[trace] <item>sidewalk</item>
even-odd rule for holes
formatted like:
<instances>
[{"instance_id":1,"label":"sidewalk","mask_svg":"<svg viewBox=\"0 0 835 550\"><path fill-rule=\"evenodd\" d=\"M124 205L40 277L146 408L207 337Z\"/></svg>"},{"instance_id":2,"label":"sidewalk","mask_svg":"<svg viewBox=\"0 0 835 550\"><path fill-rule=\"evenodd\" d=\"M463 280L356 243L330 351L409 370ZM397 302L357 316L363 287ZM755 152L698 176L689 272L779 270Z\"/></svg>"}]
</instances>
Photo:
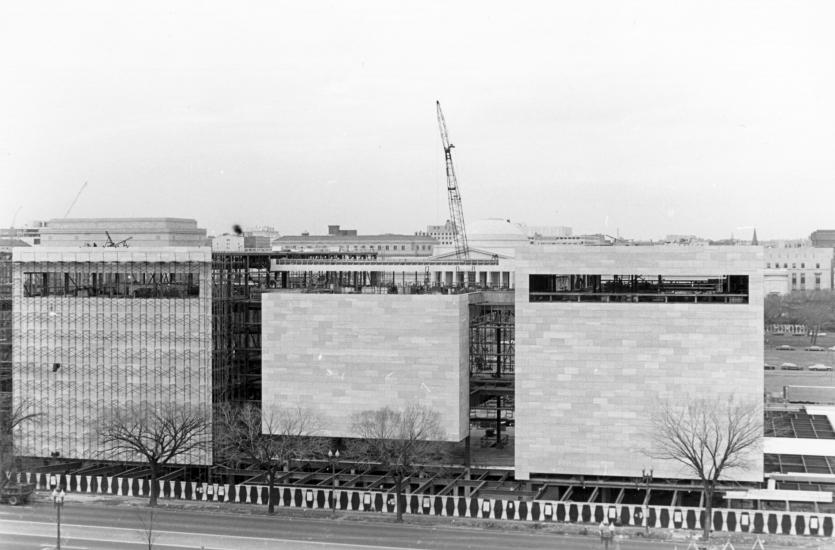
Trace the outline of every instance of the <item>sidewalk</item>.
<instances>
[{"instance_id":1,"label":"sidewalk","mask_svg":"<svg viewBox=\"0 0 835 550\"><path fill-rule=\"evenodd\" d=\"M504 531L534 531L546 533L598 537L597 526L592 524L523 522L523 521L449 517L405 514L402 522L411 525L438 526L465 529L496 529ZM710 549L721 550L728 541L737 550L750 550L759 536L766 550L835 550L835 538L714 532ZM330 510L284 507L276 507L275 516L293 518L318 519L325 521L350 521L371 523L395 523L395 514L378 512L338 511L335 519ZM647 536L645 529L631 526L617 529L619 540L647 540L655 543L668 542L671 549L686 550L693 540L700 547L699 539L702 531L659 529L650 529ZM169 510L205 511L226 514L242 514L267 517L267 506L263 505L193 501L160 498L158 508ZM77 493L66 493L65 502L70 503L116 506L147 507L148 498ZM37 490L30 500L34 503L52 503L51 493Z\"/></svg>"}]
</instances>

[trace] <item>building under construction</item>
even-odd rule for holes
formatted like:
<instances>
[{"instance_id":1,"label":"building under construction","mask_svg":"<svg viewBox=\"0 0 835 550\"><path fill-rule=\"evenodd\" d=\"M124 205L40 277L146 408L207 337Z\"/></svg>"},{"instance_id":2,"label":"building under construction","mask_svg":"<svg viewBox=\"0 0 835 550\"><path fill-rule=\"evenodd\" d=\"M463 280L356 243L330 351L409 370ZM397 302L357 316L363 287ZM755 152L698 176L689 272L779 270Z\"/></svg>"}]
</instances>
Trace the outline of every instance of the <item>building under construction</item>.
<instances>
[{"instance_id":1,"label":"building under construction","mask_svg":"<svg viewBox=\"0 0 835 550\"><path fill-rule=\"evenodd\" d=\"M99 442L97 423L111 415L117 407L156 408L186 404L210 410L211 380L212 305L211 256L207 248L54 248L34 247L13 249L12 290L12 341L14 404L39 413L38 421L22 424L16 437L18 452L25 455L108 460L138 460L135 456L117 454ZM175 461L190 464L212 464L211 445L202 450L179 457Z\"/></svg>"},{"instance_id":2,"label":"building under construction","mask_svg":"<svg viewBox=\"0 0 835 550\"><path fill-rule=\"evenodd\" d=\"M630 450L646 425L653 401L683 391L714 392L723 387L762 396L762 299L761 250L753 248L583 247L520 247L514 258L470 252L468 259L455 255L427 258L381 258L372 253L211 252L206 248L82 248L14 249L12 265L12 366L15 402L29 401L45 416L22 429L19 440L22 454L90 460L129 459L109 456L94 438L93 423L116 405L188 403L204 407L226 402L299 404L316 411L325 420L321 436L353 437L348 420L356 411L423 401L439 411L447 441L458 449L458 464L506 468L518 481L556 475L632 478L646 468L665 478L687 479L688 473L641 458ZM762 480L762 457L742 478ZM209 451L181 462L210 465L213 457Z\"/></svg>"}]
</instances>

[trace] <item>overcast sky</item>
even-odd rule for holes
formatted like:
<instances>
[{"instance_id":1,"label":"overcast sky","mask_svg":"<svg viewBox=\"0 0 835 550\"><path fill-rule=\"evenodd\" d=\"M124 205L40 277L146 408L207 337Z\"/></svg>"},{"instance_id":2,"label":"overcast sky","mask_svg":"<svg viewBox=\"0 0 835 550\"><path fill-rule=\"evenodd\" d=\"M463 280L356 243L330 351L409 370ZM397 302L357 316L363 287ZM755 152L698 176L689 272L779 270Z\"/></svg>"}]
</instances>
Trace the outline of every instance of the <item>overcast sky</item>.
<instances>
[{"instance_id":1,"label":"overcast sky","mask_svg":"<svg viewBox=\"0 0 835 550\"><path fill-rule=\"evenodd\" d=\"M760 238L804 237L817 228L835 228L835 6L834 2L580 2L542 3L422 2L361 2L3 2L0 13L0 226L63 216L82 184L88 182L70 217L192 217L209 230L222 233L233 225L274 225L282 234L323 233L330 222L361 231L410 233L448 218L443 159L434 102L440 99L452 141L466 220L500 217L535 225L569 225L578 233L602 232L637 238L657 238L672 233L749 238L754 225Z\"/></svg>"}]
</instances>

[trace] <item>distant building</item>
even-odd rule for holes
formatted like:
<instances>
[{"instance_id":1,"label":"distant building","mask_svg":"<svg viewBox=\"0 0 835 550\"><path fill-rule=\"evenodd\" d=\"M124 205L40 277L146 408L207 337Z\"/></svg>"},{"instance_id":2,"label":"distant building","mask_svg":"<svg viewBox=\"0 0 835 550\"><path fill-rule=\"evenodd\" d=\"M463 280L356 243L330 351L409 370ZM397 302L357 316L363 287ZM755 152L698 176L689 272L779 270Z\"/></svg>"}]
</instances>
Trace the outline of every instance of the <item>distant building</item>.
<instances>
[{"instance_id":1,"label":"distant building","mask_svg":"<svg viewBox=\"0 0 835 550\"><path fill-rule=\"evenodd\" d=\"M765 269L764 273L766 282L771 280L771 284L766 286L776 289L779 285L776 281L784 276L786 283L785 292L811 290L832 289L833 249L795 246L781 247L765 247L764 252Z\"/></svg>"},{"instance_id":2,"label":"distant building","mask_svg":"<svg viewBox=\"0 0 835 550\"><path fill-rule=\"evenodd\" d=\"M211 247L213 251L219 251L230 252L243 251L245 248L244 236L240 235L223 234L212 238L211 243Z\"/></svg>"},{"instance_id":3,"label":"distant building","mask_svg":"<svg viewBox=\"0 0 835 550\"><path fill-rule=\"evenodd\" d=\"M820 248L835 248L835 230L816 230L811 234L810 239L813 247Z\"/></svg>"},{"instance_id":4,"label":"distant building","mask_svg":"<svg viewBox=\"0 0 835 550\"><path fill-rule=\"evenodd\" d=\"M0 239L16 239L22 241L29 246L36 246L41 244L41 229L45 226L45 222L41 221L33 221L27 226L19 228L4 228L0 229Z\"/></svg>"},{"instance_id":5,"label":"distant building","mask_svg":"<svg viewBox=\"0 0 835 550\"><path fill-rule=\"evenodd\" d=\"M407 235L393 234L371 235L359 235L355 229L341 229L339 225L328 225L328 235L311 235L304 233L298 236L282 236L272 242L273 250L280 250L306 252L376 252L379 257L401 257L432 256L438 243L434 238L422 235Z\"/></svg>"},{"instance_id":6,"label":"distant building","mask_svg":"<svg viewBox=\"0 0 835 550\"><path fill-rule=\"evenodd\" d=\"M160 247L175 246L195 247L208 245L206 230L197 226L196 220L181 218L76 218L74 219L53 219L46 222L46 226L41 229L41 245L49 247L66 247L105 246L111 243L122 243L131 248L144 247Z\"/></svg>"},{"instance_id":7,"label":"distant building","mask_svg":"<svg viewBox=\"0 0 835 550\"><path fill-rule=\"evenodd\" d=\"M426 232L417 232L416 235L421 236L428 236L438 241L439 246L454 246L454 232L453 234L454 225L450 220L446 220L445 225L427 225Z\"/></svg>"},{"instance_id":8,"label":"distant building","mask_svg":"<svg viewBox=\"0 0 835 550\"><path fill-rule=\"evenodd\" d=\"M522 225L529 238L564 238L572 236L572 228L567 226L550 226L536 225L532 226L528 225Z\"/></svg>"}]
</instances>

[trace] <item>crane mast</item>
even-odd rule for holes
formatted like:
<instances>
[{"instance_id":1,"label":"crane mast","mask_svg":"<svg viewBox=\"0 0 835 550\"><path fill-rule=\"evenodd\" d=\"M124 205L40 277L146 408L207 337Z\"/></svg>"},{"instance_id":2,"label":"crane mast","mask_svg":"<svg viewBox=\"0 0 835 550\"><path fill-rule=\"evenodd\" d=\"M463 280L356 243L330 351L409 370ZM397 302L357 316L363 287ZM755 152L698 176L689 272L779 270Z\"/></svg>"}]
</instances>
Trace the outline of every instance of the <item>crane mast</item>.
<instances>
[{"instance_id":1,"label":"crane mast","mask_svg":"<svg viewBox=\"0 0 835 550\"><path fill-rule=\"evenodd\" d=\"M466 233L461 197L452 159L451 150L454 146L450 143L444 117L441 108L440 102L436 100L437 115L445 157L448 197L454 244L456 253L460 258L469 259L469 250Z\"/></svg>"}]
</instances>

